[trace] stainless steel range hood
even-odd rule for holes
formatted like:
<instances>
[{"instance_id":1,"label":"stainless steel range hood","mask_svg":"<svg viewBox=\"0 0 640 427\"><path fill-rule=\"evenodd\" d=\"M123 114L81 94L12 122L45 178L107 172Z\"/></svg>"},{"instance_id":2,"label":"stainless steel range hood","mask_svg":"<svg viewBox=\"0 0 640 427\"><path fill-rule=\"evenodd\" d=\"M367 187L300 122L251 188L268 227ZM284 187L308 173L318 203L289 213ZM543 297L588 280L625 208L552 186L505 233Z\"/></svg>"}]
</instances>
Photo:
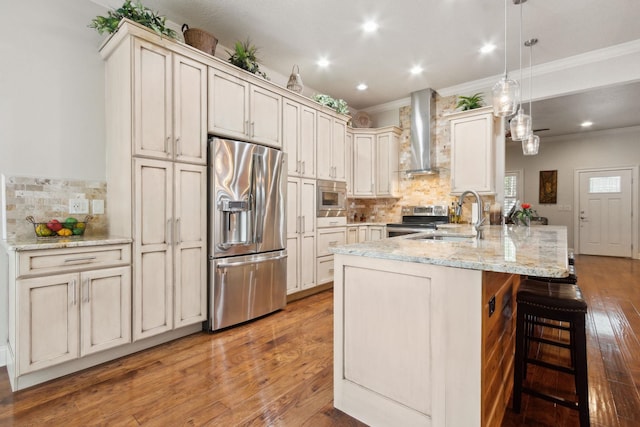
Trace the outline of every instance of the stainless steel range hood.
<instances>
[{"instance_id":1,"label":"stainless steel range hood","mask_svg":"<svg viewBox=\"0 0 640 427\"><path fill-rule=\"evenodd\" d=\"M411 162L407 171L405 171L407 175L419 175L434 174L438 171L431 165L435 158L435 116L436 112L435 99L435 91L431 89L425 89L411 93Z\"/></svg>"}]
</instances>

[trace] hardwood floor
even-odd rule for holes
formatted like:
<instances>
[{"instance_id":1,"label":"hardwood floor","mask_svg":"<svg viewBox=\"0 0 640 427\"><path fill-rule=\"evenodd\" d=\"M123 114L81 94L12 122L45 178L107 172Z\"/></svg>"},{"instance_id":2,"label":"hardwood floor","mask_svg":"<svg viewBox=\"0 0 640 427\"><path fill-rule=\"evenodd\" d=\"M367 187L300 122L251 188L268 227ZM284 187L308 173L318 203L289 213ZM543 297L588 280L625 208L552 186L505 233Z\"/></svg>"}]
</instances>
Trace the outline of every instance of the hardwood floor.
<instances>
[{"instance_id":1,"label":"hardwood floor","mask_svg":"<svg viewBox=\"0 0 640 427\"><path fill-rule=\"evenodd\" d=\"M189 425L233 426L365 426L332 407L332 371L332 291L327 291L289 304L285 310L250 323L215 334L197 334L16 393L11 393L5 368L0 369L0 425L131 426L141 425L160 426ZM588 344L591 422L593 426L623 427L640 425L640 261L614 258L579 256L576 261L580 285L589 303L588 324ZM578 426L577 412L523 395L523 413L507 412L502 426ZM550 373L531 367L528 379L538 385L564 395L572 395L573 380L563 374ZM568 355L556 352L546 354L567 362Z\"/></svg>"}]
</instances>

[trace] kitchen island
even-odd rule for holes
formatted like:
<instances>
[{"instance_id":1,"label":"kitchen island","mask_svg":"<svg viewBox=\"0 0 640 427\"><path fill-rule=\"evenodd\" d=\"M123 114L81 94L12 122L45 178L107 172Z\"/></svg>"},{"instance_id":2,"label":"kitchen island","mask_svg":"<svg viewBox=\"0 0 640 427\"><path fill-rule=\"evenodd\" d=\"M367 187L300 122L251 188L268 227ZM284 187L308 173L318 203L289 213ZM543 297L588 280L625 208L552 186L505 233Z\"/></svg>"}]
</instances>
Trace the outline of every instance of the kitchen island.
<instances>
[{"instance_id":1,"label":"kitchen island","mask_svg":"<svg viewBox=\"0 0 640 427\"><path fill-rule=\"evenodd\" d=\"M500 424L511 394L515 329L515 296L521 275L563 277L568 275L566 227L536 227L486 226L483 240L477 239L471 226L460 227L332 248L335 258L334 295L334 406L372 426L496 426Z\"/></svg>"}]
</instances>

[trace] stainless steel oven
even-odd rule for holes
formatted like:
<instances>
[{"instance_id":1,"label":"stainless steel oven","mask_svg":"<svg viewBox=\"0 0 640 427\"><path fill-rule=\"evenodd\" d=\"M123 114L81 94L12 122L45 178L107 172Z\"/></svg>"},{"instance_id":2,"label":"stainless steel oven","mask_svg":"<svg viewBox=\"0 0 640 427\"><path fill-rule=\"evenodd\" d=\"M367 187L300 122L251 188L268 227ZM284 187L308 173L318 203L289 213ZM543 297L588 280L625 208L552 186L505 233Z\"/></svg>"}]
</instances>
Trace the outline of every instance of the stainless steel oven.
<instances>
[{"instance_id":1,"label":"stainless steel oven","mask_svg":"<svg viewBox=\"0 0 640 427\"><path fill-rule=\"evenodd\" d=\"M428 205L426 206L406 206L402 208L402 223L397 223L387 224L387 237L394 237L403 235L417 233L437 229L437 225L448 223L448 207L445 205Z\"/></svg>"},{"instance_id":2,"label":"stainless steel oven","mask_svg":"<svg viewBox=\"0 0 640 427\"><path fill-rule=\"evenodd\" d=\"M317 217L337 217L346 216L346 193L347 191L345 182L318 180L317 183Z\"/></svg>"}]
</instances>

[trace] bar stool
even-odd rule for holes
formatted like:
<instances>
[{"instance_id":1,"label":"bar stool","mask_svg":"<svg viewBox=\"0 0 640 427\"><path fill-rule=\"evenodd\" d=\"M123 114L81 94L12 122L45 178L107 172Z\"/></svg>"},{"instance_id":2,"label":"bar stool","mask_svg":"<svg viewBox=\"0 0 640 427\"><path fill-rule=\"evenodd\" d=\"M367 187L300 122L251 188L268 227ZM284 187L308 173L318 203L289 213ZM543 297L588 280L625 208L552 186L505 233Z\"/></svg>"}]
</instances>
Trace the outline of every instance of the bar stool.
<instances>
[{"instance_id":1,"label":"bar stool","mask_svg":"<svg viewBox=\"0 0 640 427\"><path fill-rule=\"evenodd\" d=\"M525 393L579 411L580 426L589 426L588 387L585 320L587 309L587 305L578 286L574 284L535 281L528 279L521 282L516 298L517 305L516 346L514 369L513 411L519 414L521 407L521 394ZM577 401L570 401L523 386L528 363L574 375ZM569 349L571 353L571 367L565 367L534 358L529 356L529 348L532 341ZM569 342L566 343L535 336L533 332L535 325L569 331ZM568 326L552 323L552 321L566 322Z\"/></svg>"}]
</instances>

